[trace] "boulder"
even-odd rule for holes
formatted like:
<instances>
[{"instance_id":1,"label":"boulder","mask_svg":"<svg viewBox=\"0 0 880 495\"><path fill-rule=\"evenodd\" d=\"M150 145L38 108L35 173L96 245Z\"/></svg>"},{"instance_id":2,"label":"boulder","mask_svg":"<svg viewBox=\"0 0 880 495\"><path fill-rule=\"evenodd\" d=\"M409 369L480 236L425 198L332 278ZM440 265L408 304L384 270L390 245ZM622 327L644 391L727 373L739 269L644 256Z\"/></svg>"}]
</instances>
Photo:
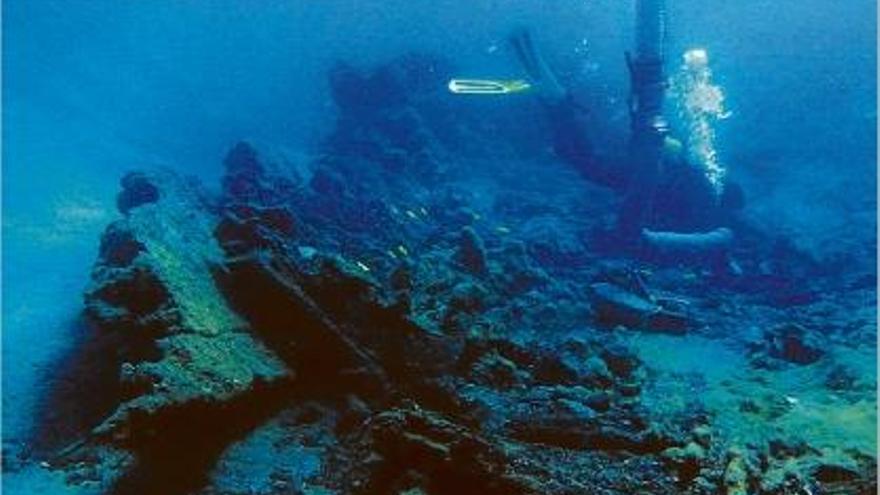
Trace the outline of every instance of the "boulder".
<instances>
[{"instance_id":1,"label":"boulder","mask_svg":"<svg viewBox=\"0 0 880 495\"><path fill-rule=\"evenodd\" d=\"M293 372L252 333L247 323L229 307L213 276L224 255L213 235L217 221L197 192L171 172L158 171L129 174L124 181L124 191L120 195L120 208L127 216L107 228L86 296L87 313L102 334L115 336L118 347L106 349L108 361L120 360L119 377L124 394L115 410L100 422L86 438L73 443L56 461L60 465L71 465L66 459L105 458L121 464L115 467L123 484L142 469L175 469L170 459L158 458L148 453L167 440L165 436L189 423L209 424L222 417L224 409L242 409L242 422L253 411L269 406L264 400L292 378ZM199 435L210 434L199 428L190 428L178 440L200 442ZM93 455L96 451L121 453L117 455ZM234 415L225 420L237 424Z\"/></svg>"},{"instance_id":2,"label":"boulder","mask_svg":"<svg viewBox=\"0 0 880 495\"><path fill-rule=\"evenodd\" d=\"M665 309L663 306L612 283L600 282L591 285L589 293L596 317L599 322L607 326L622 325L628 327L675 334L684 334L691 323L686 315Z\"/></svg>"},{"instance_id":3,"label":"boulder","mask_svg":"<svg viewBox=\"0 0 880 495\"><path fill-rule=\"evenodd\" d=\"M534 493L529 487L509 473L509 463L503 450L479 434L432 411L416 408L397 408L379 414L370 420L361 434L361 448L373 458L367 478L351 488L349 493L398 493L394 490L413 489L411 473L418 472L417 481L426 493L496 493L517 494Z\"/></svg>"},{"instance_id":4,"label":"boulder","mask_svg":"<svg viewBox=\"0 0 880 495\"><path fill-rule=\"evenodd\" d=\"M816 337L806 328L797 324L784 324L765 331L765 337L766 353L771 357L800 365L807 365L818 361L824 354Z\"/></svg>"}]
</instances>

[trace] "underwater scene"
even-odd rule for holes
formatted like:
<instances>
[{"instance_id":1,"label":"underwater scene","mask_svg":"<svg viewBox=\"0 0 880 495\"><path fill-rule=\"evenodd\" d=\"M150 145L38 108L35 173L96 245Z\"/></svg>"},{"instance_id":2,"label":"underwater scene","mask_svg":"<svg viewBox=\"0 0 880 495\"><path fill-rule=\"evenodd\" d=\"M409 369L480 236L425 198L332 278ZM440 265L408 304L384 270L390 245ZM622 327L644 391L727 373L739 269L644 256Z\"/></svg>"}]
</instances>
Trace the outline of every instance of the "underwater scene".
<instances>
[{"instance_id":1,"label":"underwater scene","mask_svg":"<svg viewBox=\"0 0 880 495\"><path fill-rule=\"evenodd\" d=\"M2 487L4 495L320 495L613 494L760 495L875 494L877 488L877 4L872 0L257 0L4 0L2 6Z\"/></svg>"}]
</instances>

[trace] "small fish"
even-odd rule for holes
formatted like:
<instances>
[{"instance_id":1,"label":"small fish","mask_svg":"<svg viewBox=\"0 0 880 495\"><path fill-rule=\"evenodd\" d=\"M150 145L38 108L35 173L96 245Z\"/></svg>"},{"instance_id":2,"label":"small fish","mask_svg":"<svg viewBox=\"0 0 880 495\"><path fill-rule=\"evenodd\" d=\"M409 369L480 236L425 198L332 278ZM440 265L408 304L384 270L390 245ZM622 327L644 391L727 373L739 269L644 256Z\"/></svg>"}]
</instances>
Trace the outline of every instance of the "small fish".
<instances>
[{"instance_id":1,"label":"small fish","mask_svg":"<svg viewBox=\"0 0 880 495\"><path fill-rule=\"evenodd\" d=\"M419 211L423 216L428 216L428 212L425 207L421 207L420 206Z\"/></svg>"},{"instance_id":2,"label":"small fish","mask_svg":"<svg viewBox=\"0 0 880 495\"><path fill-rule=\"evenodd\" d=\"M356 265L364 271L369 273L370 269L367 265L360 261L355 261Z\"/></svg>"},{"instance_id":3,"label":"small fish","mask_svg":"<svg viewBox=\"0 0 880 495\"><path fill-rule=\"evenodd\" d=\"M508 234L512 231L507 227L503 226L500 226L496 228L496 231L502 234Z\"/></svg>"},{"instance_id":4,"label":"small fish","mask_svg":"<svg viewBox=\"0 0 880 495\"><path fill-rule=\"evenodd\" d=\"M398 246L398 250L403 256L407 256L409 255L408 251L405 246L401 244L401 245Z\"/></svg>"},{"instance_id":5,"label":"small fish","mask_svg":"<svg viewBox=\"0 0 880 495\"><path fill-rule=\"evenodd\" d=\"M406 210L406 215L413 219L418 219L417 215L411 210Z\"/></svg>"},{"instance_id":6,"label":"small fish","mask_svg":"<svg viewBox=\"0 0 880 495\"><path fill-rule=\"evenodd\" d=\"M397 259L397 255L391 250L388 250L386 251L389 256L395 259Z\"/></svg>"}]
</instances>

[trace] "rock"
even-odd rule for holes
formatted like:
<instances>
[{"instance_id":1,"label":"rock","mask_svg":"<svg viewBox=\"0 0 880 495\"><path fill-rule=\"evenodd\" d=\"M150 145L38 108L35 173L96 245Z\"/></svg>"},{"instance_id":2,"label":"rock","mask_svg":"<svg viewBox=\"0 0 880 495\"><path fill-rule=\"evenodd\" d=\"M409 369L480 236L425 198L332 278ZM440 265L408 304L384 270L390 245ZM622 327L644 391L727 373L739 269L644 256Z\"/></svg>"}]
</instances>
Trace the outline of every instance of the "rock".
<instances>
[{"instance_id":1,"label":"rock","mask_svg":"<svg viewBox=\"0 0 880 495\"><path fill-rule=\"evenodd\" d=\"M516 365L511 361L494 352L482 356L473 367L471 373L472 379L477 383L504 390L526 383L530 379L529 374L525 371L518 369Z\"/></svg>"},{"instance_id":2,"label":"rock","mask_svg":"<svg viewBox=\"0 0 880 495\"><path fill-rule=\"evenodd\" d=\"M616 285L602 282L590 285L590 296L598 320L609 325L614 325L618 324L635 327L642 327L646 325L650 317L659 310L659 306Z\"/></svg>"},{"instance_id":3,"label":"rock","mask_svg":"<svg viewBox=\"0 0 880 495\"><path fill-rule=\"evenodd\" d=\"M215 282L213 270L224 256L212 234L216 220L199 195L186 182L167 172L129 174L119 201L127 218L108 227L86 296L87 312L102 333L114 336L120 347L105 349L107 361L121 360L119 378L125 394L116 408L93 429L87 439L64 455L77 457L106 448L118 450L123 461L116 469L123 478L140 463L148 464L158 471L178 469L166 459L144 456L144 452L167 440L162 436L198 419L204 407L239 409L242 418L248 417L247 404L254 409L291 377L293 372L250 333L248 325L229 307ZM207 432L193 427L178 440L197 442Z\"/></svg>"},{"instance_id":4,"label":"rock","mask_svg":"<svg viewBox=\"0 0 880 495\"><path fill-rule=\"evenodd\" d=\"M561 447L575 450L625 452L636 454L657 453L670 446L670 440L649 428L642 418L611 407L606 401L610 400L609 394L590 394L585 387L543 386L531 389L521 397L506 415L509 419L505 425L506 430L515 439L529 443Z\"/></svg>"},{"instance_id":5,"label":"rock","mask_svg":"<svg viewBox=\"0 0 880 495\"><path fill-rule=\"evenodd\" d=\"M405 475L410 470L420 473L426 490L431 493L465 493L469 491L481 493L530 493L528 489L507 473L508 466L504 453L480 436L434 412L421 409L395 409L381 413L371 420L364 430L360 441L366 451L378 453L380 461L374 464L366 482L356 489L355 493L394 493L395 489L404 489L412 486Z\"/></svg>"},{"instance_id":6,"label":"rock","mask_svg":"<svg viewBox=\"0 0 880 495\"><path fill-rule=\"evenodd\" d=\"M823 354L820 346L810 331L798 324L785 324L770 329L765 333L766 351L770 357L801 365L811 364L819 360Z\"/></svg>"},{"instance_id":7,"label":"rock","mask_svg":"<svg viewBox=\"0 0 880 495\"><path fill-rule=\"evenodd\" d=\"M813 474L818 481L829 484L838 483L844 483L851 482L858 479L861 475L856 467L842 463L836 463L832 462L823 462L818 465Z\"/></svg>"},{"instance_id":8,"label":"rock","mask_svg":"<svg viewBox=\"0 0 880 495\"><path fill-rule=\"evenodd\" d=\"M583 403L592 409L598 412L607 412L611 406L612 396L606 392L599 392L587 395L583 400Z\"/></svg>"},{"instance_id":9,"label":"rock","mask_svg":"<svg viewBox=\"0 0 880 495\"><path fill-rule=\"evenodd\" d=\"M740 402L738 407L739 411L752 414L759 414L762 410L756 401L749 399L745 399Z\"/></svg>"},{"instance_id":10,"label":"rock","mask_svg":"<svg viewBox=\"0 0 880 495\"><path fill-rule=\"evenodd\" d=\"M745 495L749 494L748 487L749 478L747 464L743 454L739 449L732 449L728 454L728 460L723 477L723 482L726 495Z\"/></svg>"},{"instance_id":11,"label":"rock","mask_svg":"<svg viewBox=\"0 0 880 495\"><path fill-rule=\"evenodd\" d=\"M692 482L693 491L698 494L705 495L716 495L718 492L718 488L717 484L711 481L705 477L701 475L696 477Z\"/></svg>"},{"instance_id":12,"label":"rock","mask_svg":"<svg viewBox=\"0 0 880 495\"><path fill-rule=\"evenodd\" d=\"M228 255L237 256L257 248L264 249L278 248L291 239L296 232L296 221L288 209L284 207L266 207L238 204L233 206L225 213L215 229L215 236L223 249Z\"/></svg>"},{"instance_id":13,"label":"rock","mask_svg":"<svg viewBox=\"0 0 880 495\"><path fill-rule=\"evenodd\" d=\"M86 314L101 327L136 328L153 333L163 330L174 331L179 323L179 314L171 303L168 289L161 281L146 257L136 257L125 267L114 266L125 255L109 254L107 263L97 265L92 274L92 281L85 294Z\"/></svg>"},{"instance_id":14,"label":"rock","mask_svg":"<svg viewBox=\"0 0 880 495\"><path fill-rule=\"evenodd\" d=\"M229 151L224 161L225 174L222 180L222 187L226 195L231 199L244 202L257 201L261 200L261 181L265 171L263 166L258 158L256 150L249 144L245 142L239 142Z\"/></svg>"},{"instance_id":15,"label":"rock","mask_svg":"<svg viewBox=\"0 0 880 495\"><path fill-rule=\"evenodd\" d=\"M509 241L504 244L497 257L501 261L500 272L495 274L505 287L505 292L511 297L532 290L538 289L549 282L549 278L545 272L531 262L525 246L522 242L515 242Z\"/></svg>"},{"instance_id":16,"label":"rock","mask_svg":"<svg viewBox=\"0 0 880 495\"><path fill-rule=\"evenodd\" d=\"M578 371L564 362L555 354L548 352L538 357L534 363L533 375L535 379L540 382L550 384L561 384L572 385L578 382Z\"/></svg>"},{"instance_id":17,"label":"rock","mask_svg":"<svg viewBox=\"0 0 880 495\"><path fill-rule=\"evenodd\" d=\"M592 356L585 362L585 373L580 378L580 380L591 386L604 389L610 387L613 383L613 376L605 361L597 356Z\"/></svg>"},{"instance_id":18,"label":"rock","mask_svg":"<svg viewBox=\"0 0 880 495\"><path fill-rule=\"evenodd\" d=\"M277 167L269 164L264 161L252 145L246 142L239 142L228 152L224 160L225 172L221 180L221 184L225 203L230 207L245 205L249 207L277 207L293 199L296 186L289 178L281 175L275 171Z\"/></svg>"},{"instance_id":19,"label":"rock","mask_svg":"<svg viewBox=\"0 0 880 495\"><path fill-rule=\"evenodd\" d=\"M596 427L591 425L597 416L596 412L584 404L574 400L562 398L557 398L545 403L531 402L517 414L513 415L507 426L511 436L521 441L538 444L562 447L572 449L585 449L598 448L602 442L593 442L593 437L596 433Z\"/></svg>"},{"instance_id":20,"label":"rock","mask_svg":"<svg viewBox=\"0 0 880 495\"><path fill-rule=\"evenodd\" d=\"M611 344L601 350L600 356L609 370L617 377L622 378L630 378L634 370L640 366L640 362L637 356L629 349L621 344Z\"/></svg>"},{"instance_id":21,"label":"rock","mask_svg":"<svg viewBox=\"0 0 880 495\"><path fill-rule=\"evenodd\" d=\"M768 443L768 447L770 455L777 459L796 458L801 457L810 453L819 453L808 446L806 442L800 439L784 438L773 438Z\"/></svg>"},{"instance_id":22,"label":"rock","mask_svg":"<svg viewBox=\"0 0 880 495\"><path fill-rule=\"evenodd\" d=\"M638 381L634 380L625 381L618 384L617 389L619 393L622 397L626 397L633 398L637 396L641 393L641 385Z\"/></svg>"},{"instance_id":23,"label":"rock","mask_svg":"<svg viewBox=\"0 0 880 495\"><path fill-rule=\"evenodd\" d=\"M117 206L120 212L127 215L132 209L142 205L156 202L159 198L159 188L154 184L153 179L150 175L142 172L130 172L123 177L121 181L122 190L117 197Z\"/></svg>"},{"instance_id":24,"label":"rock","mask_svg":"<svg viewBox=\"0 0 880 495\"><path fill-rule=\"evenodd\" d=\"M368 404L360 398L350 393L346 398L346 404L345 409L342 414L337 423L336 428L343 432L349 432L361 426L368 418L372 412Z\"/></svg>"},{"instance_id":25,"label":"rock","mask_svg":"<svg viewBox=\"0 0 880 495\"><path fill-rule=\"evenodd\" d=\"M700 425L692 430L691 434L692 434L693 439L696 443L704 448L709 449L712 437L712 431L708 426L704 425Z\"/></svg>"},{"instance_id":26,"label":"rock","mask_svg":"<svg viewBox=\"0 0 880 495\"><path fill-rule=\"evenodd\" d=\"M661 306L649 300L639 296L615 284L600 282L591 285L589 293L597 319L601 324L609 326L621 325L633 328L647 329L675 334L684 334L689 324L688 318L682 314L667 310Z\"/></svg>"},{"instance_id":27,"label":"rock","mask_svg":"<svg viewBox=\"0 0 880 495\"><path fill-rule=\"evenodd\" d=\"M665 461L676 471L681 481L687 483L691 482L698 475L701 466L706 459L706 452L703 447L694 442L690 442L684 447L672 447L663 451L662 456Z\"/></svg>"},{"instance_id":28,"label":"rock","mask_svg":"<svg viewBox=\"0 0 880 495\"><path fill-rule=\"evenodd\" d=\"M105 265L112 267L124 267L130 265L134 260L144 249L144 245L136 239L124 220L120 220L110 224L105 231L101 239L99 251L99 256Z\"/></svg>"},{"instance_id":29,"label":"rock","mask_svg":"<svg viewBox=\"0 0 880 495\"><path fill-rule=\"evenodd\" d=\"M597 450L608 451L621 451L633 454L657 454L668 448L670 444L669 439L650 430L644 430L636 432L617 426L604 426L588 436L588 445Z\"/></svg>"},{"instance_id":30,"label":"rock","mask_svg":"<svg viewBox=\"0 0 880 495\"><path fill-rule=\"evenodd\" d=\"M833 367L829 372L825 380L825 386L832 390L841 391L852 390L858 385L859 379L855 371L848 367L847 366L838 364Z\"/></svg>"},{"instance_id":31,"label":"rock","mask_svg":"<svg viewBox=\"0 0 880 495\"><path fill-rule=\"evenodd\" d=\"M804 478L809 474L803 471L803 466L797 462L791 462L778 465L774 465L769 467L763 471L760 476L760 489L759 493L780 494L802 492L808 484Z\"/></svg>"},{"instance_id":32,"label":"rock","mask_svg":"<svg viewBox=\"0 0 880 495\"><path fill-rule=\"evenodd\" d=\"M476 275L486 274L487 270L486 252L482 240L473 228L464 226L459 237L455 258L456 262L463 268L470 273Z\"/></svg>"},{"instance_id":33,"label":"rock","mask_svg":"<svg viewBox=\"0 0 880 495\"><path fill-rule=\"evenodd\" d=\"M476 313L486 307L486 301L488 297L488 291L481 285L472 281L467 281L457 284L452 290L448 305L450 310L457 312Z\"/></svg>"}]
</instances>

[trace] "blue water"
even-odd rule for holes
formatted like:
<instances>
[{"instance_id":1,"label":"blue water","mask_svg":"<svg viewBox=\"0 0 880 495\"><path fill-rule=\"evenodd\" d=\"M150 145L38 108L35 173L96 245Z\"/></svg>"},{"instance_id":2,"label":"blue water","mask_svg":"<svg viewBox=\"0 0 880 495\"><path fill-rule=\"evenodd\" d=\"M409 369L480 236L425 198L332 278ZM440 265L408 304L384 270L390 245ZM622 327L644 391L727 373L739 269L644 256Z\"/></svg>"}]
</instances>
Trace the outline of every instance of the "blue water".
<instances>
[{"instance_id":1,"label":"blue water","mask_svg":"<svg viewBox=\"0 0 880 495\"><path fill-rule=\"evenodd\" d=\"M536 1L455 0L271 0L256 2L240 0L118 2L113 0L4 0L3 5L3 305L3 444L26 445L51 366L74 342L82 297L101 232L117 215L114 200L121 173L135 167L161 165L212 180L221 173L218 165L230 145L243 137L304 160L333 123L334 108L326 87L326 70L339 59L368 67L412 50L435 52L450 58L463 75L516 78L519 70L504 41L511 28L525 24L538 34L545 51L567 85L595 105L594 111L607 125L596 132L610 143L623 143L627 124L625 105L628 85L622 53L632 45L632 3L618 0ZM696 46L708 49L716 82L724 88L731 117L719 124L717 140L730 174L743 184L750 199L747 214L768 229L788 236L819 260L847 259L871 267L874 260L852 247L872 243L876 225L876 3L872 0L699 0L670 0L670 55ZM33 485L11 478L8 493L32 493Z\"/></svg>"}]
</instances>

